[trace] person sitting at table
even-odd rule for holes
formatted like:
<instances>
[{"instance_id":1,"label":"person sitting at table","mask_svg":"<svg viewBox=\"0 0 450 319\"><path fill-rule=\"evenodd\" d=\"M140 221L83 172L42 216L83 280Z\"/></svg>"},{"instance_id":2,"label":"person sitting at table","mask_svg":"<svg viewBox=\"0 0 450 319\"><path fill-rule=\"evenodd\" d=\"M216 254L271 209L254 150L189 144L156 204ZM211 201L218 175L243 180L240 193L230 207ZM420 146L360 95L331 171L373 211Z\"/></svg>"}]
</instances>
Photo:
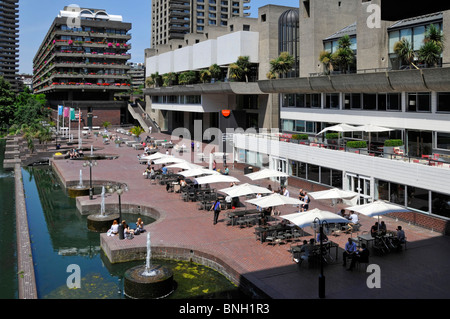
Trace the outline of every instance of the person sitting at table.
<instances>
[{"instance_id":1,"label":"person sitting at table","mask_svg":"<svg viewBox=\"0 0 450 319\"><path fill-rule=\"evenodd\" d=\"M164 165L166 164L162 164L162 169L161 167L162 174L167 175L168 171L166 166Z\"/></svg>"},{"instance_id":2,"label":"person sitting at table","mask_svg":"<svg viewBox=\"0 0 450 319\"><path fill-rule=\"evenodd\" d=\"M380 229L379 229L381 233L381 235L385 235L387 231L387 229L386 225L384 221L381 221L380 225Z\"/></svg>"},{"instance_id":3,"label":"person sitting at table","mask_svg":"<svg viewBox=\"0 0 450 319\"><path fill-rule=\"evenodd\" d=\"M354 253L355 255L357 248L356 243L353 242L352 238L348 238L348 242L345 245L345 250L343 253L343 265L345 268L346 264L346 259L348 258L352 258L353 256Z\"/></svg>"},{"instance_id":4,"label":"person sitting at table","mask_svg":"<svg viewBox=\"0 0 450 319\"><path fill-rule=\"evenodd\" d=\"M404 229L403 231L402 226L398 226L396 230L397 230L397 236L392 239L392 242L395 247L397 247L397 250L401 250L402 248L402 244L406 242L406 239Z\"/></svg>"},{"instance_id":5,"label":"person sitting at table","mask_svg":"<svg viewBox=\"0 0 450 319\"><path fill-rule=\"evenodd\" d=\"M351 271L352 271L356 263L356 262L363 263L368 263L369 261L369 255L370 255L369 251L366 246L366 244L362 243L361 245L361 249L358 250L353 254L349 268L346 270Z\"/></svg>"},{"instance_id":6,"label":"person sitting at table","mask_svg":"<svg viewBox=\"0 0 450 319\"><path fill-rule=\"evenodd\" d=\"M371 236L374 237L376 237L378 233L379 227L378 222L374 222L376 223L371 227L370 233L371 231Z\"/></svg>"},{"instance_id":7,"label":"person sitting at table","mask_svg":"<svg viewBox=\"0 0 450 319\"><path fill-rule=\"evenodd\" d=\"M351 210L350 215L348 218L350 221L347 226L346 233L352 233L355 226L359 223L359 219L357 215L353 210L352 212Z\"/></svg>"},{"instance_id":8,"label":"person sitting at table","mask_svg":"<svg viewBox=\"0 0 450 319\"><path fill-rule=\"evenodd\" d=\"M308 261L311 252L314 248L314 240L312 237L309 242L309 243L305 240L304 239L303 244L300 249L300 256L296 258L294 256L294 260L297 264L301 265L301 264L304 260Z\"/></svg>"}]
</instances>

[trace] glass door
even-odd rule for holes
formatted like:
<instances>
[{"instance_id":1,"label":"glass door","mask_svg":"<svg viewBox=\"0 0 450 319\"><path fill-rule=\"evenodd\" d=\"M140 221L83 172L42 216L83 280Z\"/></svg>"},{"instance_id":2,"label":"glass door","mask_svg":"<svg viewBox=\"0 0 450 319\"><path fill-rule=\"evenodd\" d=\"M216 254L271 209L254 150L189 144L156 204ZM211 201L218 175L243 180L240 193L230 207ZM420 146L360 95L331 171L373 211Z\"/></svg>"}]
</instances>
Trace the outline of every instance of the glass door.
<instances>
[{"instance_id":1,"label":"glass door","mask_svg":"<svg viewBox=\"0 0 450 319\"><path fill-rule=\"evenodd\" d=\"M289 174L288 164L287 159L275 157L272 157L269 168L275 170L288 174ZM271 178L271 180L279 182L281 187L288 184L287 183L287 178L285 177L274 177L276 178Z\"/></svg>"},{"instance_id":2,"label":"glass door","mask_svg":"<svg viewBox=\"0 0 450 319\"><path fill-rule=\"evenodd\" d=\"M409 130L407 133L408 149L408 156L419 157L423 155L432 155L432 132L426 131L413 131Z\"/></svg>"},{"instance_id":3,"label":"glass door","mask_svg":"<svg viewBox=\"0 0 450 319\"><path fill-rule=\"evenodd\" d=\"M347 186L347 190L355 192L360 194L358 201L358 205L366 204L371 202L372 201L370 184L370 178L365 176L357 175L359 174L346 173Z\"/></svg>"}]
</instances>

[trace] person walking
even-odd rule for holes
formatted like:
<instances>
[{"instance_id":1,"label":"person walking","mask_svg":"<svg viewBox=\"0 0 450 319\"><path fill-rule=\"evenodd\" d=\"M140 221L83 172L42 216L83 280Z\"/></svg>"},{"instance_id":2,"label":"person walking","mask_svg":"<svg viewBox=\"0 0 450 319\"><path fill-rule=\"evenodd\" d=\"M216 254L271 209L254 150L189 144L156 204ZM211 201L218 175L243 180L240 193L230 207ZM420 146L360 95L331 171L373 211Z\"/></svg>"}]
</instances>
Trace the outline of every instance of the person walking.
<instances>
[{"instance_id":1,"label":"person walking","mask_svg":"<svg viewBox=\"0 0 450 319\"><path fill-rule=\"evenodd\" d=\"M216 199L210 210L214 210L214 215L213 224L216 225L218 221L218 219L220 212L221 209L220 204L221 206L219 199Z\"/></svg>"}]
</instances>

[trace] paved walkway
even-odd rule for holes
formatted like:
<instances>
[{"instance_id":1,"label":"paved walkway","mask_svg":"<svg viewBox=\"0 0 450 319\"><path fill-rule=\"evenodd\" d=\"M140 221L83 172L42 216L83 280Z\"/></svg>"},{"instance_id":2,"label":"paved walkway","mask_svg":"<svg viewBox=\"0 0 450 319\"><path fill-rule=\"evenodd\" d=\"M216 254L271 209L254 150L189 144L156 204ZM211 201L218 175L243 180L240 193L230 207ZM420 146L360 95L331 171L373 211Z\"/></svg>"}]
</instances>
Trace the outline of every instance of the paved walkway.
<instances>
[{"instance_id":1,"label":"paved walkway","mask_svg":"<svg viewBox=\"0 0 450 319\"><path fill-rule=\"evenodd\" d=\"M179 193L166 193L165 186L153 185L141 175L146 166L138 163L137 155L143 153L125 145L117 149L114 144L102 145L102 139L94 137L84 143L102 148L95 153L118 154L119 158L115 160L100 160L93 170L93 181L111 181L128 183L130 191L121 196L123 207L129 205L149 207L160 212L160 219L145 228L151 232L152 246L159 247L191 249L217 258L242 276L243 281L248 280L270 297L275 299L318 298L318 282L319 268L310 268L305 264L299 268L292 260L288 251L290 244L270 246L255 239L254 228L243 228L227 226L224 220L227 211L222 211L218 225L213 225L213 213L197 209L197 203L182 201ZM403 226L408 238L408 250L383 256L371 256L371 264L379 265L381 288L368 288L367 281L370 275L362 270L350 272L345 270L341 262L325 266L324 272L326 279L326 298L450 298L450 292L447 288L450 284L450 262L449 238L438 233L383 216L388 228L393 230L398 224ZM54 162L63 180L68 184L77 184L79 180L79 173L82 168L84 181L88 181L90 169L82 167L83 161L59 160ZM146 236L137 236L132 240L120 240L116 237L109 237L102 235L110 249L135 248L146 248ZM78 198L77 203L82 207L94 204L100 206L100 196L96 195L92 201L87 197ZM310 206L337 212L340 207L332 207L325 203L313 200ZM248 179L241 170L233 169L231 163L230 175L237 177L242 182L254 182ZM360 215L363 226L361 231L368 231L375 220ZM343 235L331 238L343 248L349 235ZM107 196L106 205L117 205L117 194ZM280 208L282 215L295 212L295 207L285 206ZM215 189L229 187L228 183L212 184ZM170 135L154 134L155 139L169 139ZM289 186L291 196L297 196L299 190ZM270 181L257 181L262 186L267 186ZM311 239L311 234L306 233L302 239ZM338 258L342 260L341 249ZM305 232L312 232L307 227ZM190 152L185 156L193 156Z\"/></svg>"}]
</instances>

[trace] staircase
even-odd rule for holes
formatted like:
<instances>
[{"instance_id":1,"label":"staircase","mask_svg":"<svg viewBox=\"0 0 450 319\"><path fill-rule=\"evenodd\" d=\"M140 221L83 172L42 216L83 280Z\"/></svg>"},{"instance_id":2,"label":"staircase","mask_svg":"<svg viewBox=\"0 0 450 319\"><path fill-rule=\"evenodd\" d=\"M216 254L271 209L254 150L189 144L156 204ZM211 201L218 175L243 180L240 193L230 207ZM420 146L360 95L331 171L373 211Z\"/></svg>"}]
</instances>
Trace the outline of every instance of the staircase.
<instances>
[{"instance_id":1,"label":"staircase","mask_svg":"<svg viewBox=\"0 0 450 319\"><path fill-rule=\"evenodd\" d=\"M143 107L138 102L134 104L129 103L128 105L128 109L133 118L138 121L146 133L150 133L150 127L152 128L152 132L160 132L160 128L159 127L152 119L148 117L144 118L144 114L145 112Z\"/></svg>"}]
</instances>

